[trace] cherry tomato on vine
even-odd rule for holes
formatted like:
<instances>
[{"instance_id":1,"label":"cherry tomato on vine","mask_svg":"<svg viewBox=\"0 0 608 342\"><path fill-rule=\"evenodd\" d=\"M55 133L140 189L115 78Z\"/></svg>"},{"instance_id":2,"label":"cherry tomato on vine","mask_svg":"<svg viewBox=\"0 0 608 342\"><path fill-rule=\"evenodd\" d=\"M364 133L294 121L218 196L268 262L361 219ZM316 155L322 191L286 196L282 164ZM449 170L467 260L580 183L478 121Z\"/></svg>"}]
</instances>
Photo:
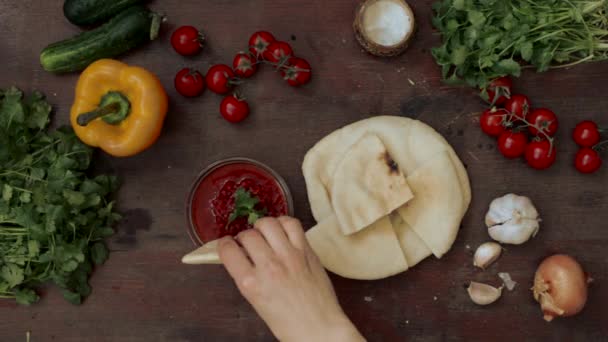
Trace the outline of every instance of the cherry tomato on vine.
<instances>
[{"instance_id":1,"label":"cherry tomato on vine","mask_svg":"<svg viewBox=\"0 0 608 342\"><path fill-rule=\"evenodd\" d=\"M573 138L576 143L580 146L585 147L592 147L597 144L600 140L600 131L596 123L592 121L587 120L581 122L577 124L573 132Z\"/></svg>"},{"instance_id":2,"label":"cherry tomato on vine","mask_svg":"<svg viewBox=\"0 0 608 342\"><path fill-rule=\"evenodd\" d=\"M215 93L220 94L224 94L230 91L233 87L235 83L234 77L235 77L233 70L229 66L222 64L218 64L212 66L208 71L206 77L206 82L207 88Z\"/></svg>"},{"instance_id":3,"label":"cherry tomato on vine","mask_svg":"<svg viewBox=\"0 0 608 342\"><path fill-rule=\"evenodd\" d=\"M281 74L286 81L287 81L290 86L297 87L303 85L309 82L311 78L311 68L309 63L304 59L296 57L291 57L287 62L286 66L281 70Z\"/></svg>"},{"instance_id":4,"label":"cherry tomato on vine","mask_svg":"<svg viewBox=\"0 0 608 342\"><path fill-rule=\"evenodd\" d=\"M239 52L235 57L233 61L233 65L234 73L238 76L244 78L248 78L254 75L257 70L257 60L252 54L243 52Z\"/></svg>"},{"instance_id":5,"label":"cherry tomato on vine","mask_svg":"<svg viewBox=\"0 0 608 342\"><path fill-rule=\"evenodd\" d=\"M522 156L525 152L528 141L527 135L521 132L505 131L499 136L498 141L498 147L501 153L507 158L513 159Z\"/></svg>"},{"instance_id":6,"label":"cherry tomato on vine","mask_svg":"<svg viewBox=\"0 0 608 342\"><path fill-rule=\"evenodd\" d=\"M276 41L271 43L263 54L264 59L269 62L276 64L280 64L284 63L293 55L293 51L291 47L288 43L281 41Z\"/></svg>"},{"instance_id":7,"label":"cherry tomato on vine","mask_svg":"<svg viewBox=\"0 0 608 342\"><path fill-rule=\"evenodd\" d=\"M529 166L535 169L540 170L546 169L550 167L555 162L556 158L556 150L550 141L544 139L542 140L534 140L527 145L525 153L525 158Z\"/></svg>"},{"instance_id":8,"label":"cherry tomato on vine","mask_svg":"<svg viewBox=\"0 0 608 342\"><path fill-rule=\"evenodd\" d=\"M223 117L228 121L232 123L237 123L243 121L249 114L250 109L248 104L245 100L240 98L235 95L231 95L224 97L220 105L220 112Z\"/></svg>"},{"instance_id":9,"label":"cherry tomato on vine","mask_svg":"<svg viewBox=\"0 0 608 342\"><path fill-rule=\"evenodd\" d=\"M506 101L505 105L505 109L511 113L514 117L514 119L520 119L518 120L524 119L530 110L531 107L529 99L524 95L519 94L511 95L511 98Z\"/></svg>"},{"instance_id":10,"label":"cherry tomato on vine","mask_svg":"<svg viewBox=\"0 0 608 342\"><path fill-rule=\"evenodd\" d=\"M591 148L587 147L583 147L576 154L574 163L576 168L579 172L588 174L596 172L601 166L602 161L597 151Z\"/></svg>"},{"instance_id":11,"label":"cherry tomato on vine","mask_svg":"<svg viewBox=\"0 0 608 342\"><path fill-rule=\"evenodd\" d=\"M248 43L249 47L249 51L258 59L261 59L264 53L269 45L276 40L272 34L266 31L258 31L253 34L250 38Z\"/></svg>"},{"instance_id":12,"label":"cherry tomato on vine","mask_svg":"<svg viewBox=\"0 0 608 342\"><path fill-rule=\"evenodd\" d=\"M174 82L175 87L178 92L182 95L186 97L195 97L200 95L204 91L205 87L205 78L198 71L188 68L184 68L177 73Z\"/></svg>"},{"instance_id":13,"label":"cherry tomato on vine","mask_svg":"<svg viewBox=\"0 0 608 342\"><path fill-rule=\"evenodd\" d=\"M550 136L554 136L558 129L558 121L557 117L554 112L548 109L544 108L540 108L531 111L526 117L526 121L535 126L528 126L529 133L536 136L543 136L536 127L540 128L544 133Z\"/></svg>"},{"instance_id":14,"label":"cherry tomato on vine","mask_svg":"<svg viewBox=\"0 0 608 342\"><path fill-rule=\"evenodd\" d=\"M488 95L488 102L493 105L501 105L505 103L511 96L512 83L512 79L508 76L504 76L496 79L492 81L489 85L486 90Z\"/></svg>"},{"instance_id":15,"label":"cherry tomato on vine","mask_svg":"<svg viewBox=\"0 0 608 342\"><path fill-rule=\"evenodd\" d=\"M492 108L487 110L483 112L480 118L480 125L483 132L490 136L497 137L501 135L507 129L506 124L506 120L509 114L505 109Z\"/></svg>"},{"instance_id":16,"label":"cherry tomato on vine","mask_svg":"<svg viewBox=\"0 0 608 342\"><path fill-rule=\"evenodd\" d=\"M172 33L171 40L171 44L177 53L186 56L190 56L196 54L201 50L204 45L205 39L203 35L193 26L181 26Z\"/></svg>"}]
</instances>

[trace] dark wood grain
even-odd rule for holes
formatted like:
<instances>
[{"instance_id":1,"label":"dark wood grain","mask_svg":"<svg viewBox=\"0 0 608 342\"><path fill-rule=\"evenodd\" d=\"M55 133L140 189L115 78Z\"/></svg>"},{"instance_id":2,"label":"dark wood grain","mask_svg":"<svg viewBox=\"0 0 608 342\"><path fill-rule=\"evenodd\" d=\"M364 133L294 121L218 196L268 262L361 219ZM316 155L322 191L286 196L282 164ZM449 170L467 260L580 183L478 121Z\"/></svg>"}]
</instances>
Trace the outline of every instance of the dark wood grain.
<instances>
[{"instance_id":1,"label":"dark wood grain","mask_svg":"<svg viewBox=\"0 0 608 342\"><path fill-rule=\"evenodd\" d=\"M92 276L93 293L83 306L73 307L64 301L54 287L46 288L40 303L28 308L0 300L0 341L22 341L29 330L33 341L272 341L272 335L239 293L221 266L193 267L179 264L180 257L194 246L186 234L185 197L198 171L213 161L230 156L246 156L267 163L285 177L294 194L297 214L309 228L314 222L310 214L300 165L306 151L319 139L342 125L378 114L402 115L417 118L433 126L449 140L468 167L473 189L473 201L453 249L441 260L428 259L408 272L381 281L365 282L332 277L345 310L370 341L504 340L509 341L608 341L608 226L608 173L606 168L591 176L578 175L571 165L576 146L569 140L572 127L581 119L594 119L608 127L607 62L539 74L527 72L514 83L517 91L529 94L534 105L551 107L559 116L560 124L557 165L548 171L536 172L517 161L504 160L496 150L495 142L479 132L474 116L484 108L472 90L444 87L429 51L438 41L430 25L431 1L410 1L420 24L417 36L406 54L394 59L378 59L363 53L354 38L351 25L357 0L328 0L155 1L151 6L169 17L160 39L122 58L127 62L145 67L157 73L171 96L171 109L161 138L151 149L135 157L119 160L98 152L96 166L117 173L125 182L118 197L125 219L109 242L113 252L108 262ZM198 99L183 99L173 91L173 74L185 65L206 70L212 63L230 63L235 52L244 49L250 33L265 28L292 44L297 54L308 59L315 70L312 84L297 90L286 86L274 72L265 69L243 88L252 105L253 115L241 125L230 125L218 115L219 97L208 93ZM48 43L71 36L80 30L64 20L60 0L1 0L0 5L0 88L14 84L26 90L39 89L45 92L56 109L55 124L66 124L77 75L57 76L44 72L37 61L40 50ZM539 236L523 246L509 247L500 260L484 273L472 268L472 248L489 239L482 220L490 200L509 191L531 196L544 218ZM529 289L538 261L556 251L576 256L595 280L584 312L576 317L545 323ZM471 279L499 284L496 272L509 272L519 285L493 305L479 308L471 303L463 287ZM169 32L182 23L204 28L210 42L202 56L186 59L175 54L169 44Z\"/></svg>"}]
</instances>

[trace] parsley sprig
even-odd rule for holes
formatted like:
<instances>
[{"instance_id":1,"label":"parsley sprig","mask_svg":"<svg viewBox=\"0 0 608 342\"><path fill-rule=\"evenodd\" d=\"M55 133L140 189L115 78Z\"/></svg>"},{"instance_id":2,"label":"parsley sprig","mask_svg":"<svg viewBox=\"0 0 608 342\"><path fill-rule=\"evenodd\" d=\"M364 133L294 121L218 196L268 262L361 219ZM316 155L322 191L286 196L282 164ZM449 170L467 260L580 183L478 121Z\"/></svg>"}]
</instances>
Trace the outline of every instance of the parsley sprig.
<instances>
[{"instance_id":1,"label":"parsley sprig","mask_svg":"<svg viewBox=\"0 0 608 342\"><path fill-rule=\"evenodd\" d=\"M39 299L34 289L37 285L49 281L59 286L68 301L77 304L92 291L87 281L94 265L101 265L109 256L103 239L113 234L112 225L121 218L114 210L114 203L108 200L109 195L117 189L118 183L116 177L104 175L89 177L86 173L91 163L92 149L80 142L71 129L62 128L52 132L47 131L51 109L41 93L35 92L27 97L15 87L0 91L0 298L13 298L20 304L31 304Z\"/></svg>"},{"instance_id":2,"label":"parsley sprig","mask_svg":"<svg viewBox=\"0 0 608 342\"><path fill-rule=\"evenodd\" d=\"M235 200L234 208L229 217L227 227L235 220L240 217L247 217L248 223L253 225L259 218L264 217L266 213L266 209L260 210L255 209L255 207L260 201L258 197L251 195L249 191L241 187L235 191L234 196L234 202Z\"/></svg>"}]
</instances>

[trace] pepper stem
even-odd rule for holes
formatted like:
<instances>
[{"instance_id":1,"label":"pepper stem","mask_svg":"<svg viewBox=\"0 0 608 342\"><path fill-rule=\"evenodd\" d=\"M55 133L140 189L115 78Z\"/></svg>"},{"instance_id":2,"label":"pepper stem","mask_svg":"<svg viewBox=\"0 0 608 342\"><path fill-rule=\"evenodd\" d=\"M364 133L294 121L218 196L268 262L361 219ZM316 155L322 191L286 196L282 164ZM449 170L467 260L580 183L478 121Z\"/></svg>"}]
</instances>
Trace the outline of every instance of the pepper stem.
<instances>
[{"instance_id":1,"label":"pepper stem","mask_svg":"<svg viewBox=\"0 0 608 342\"><path fill-rule=\"evenodd\" d=\"M87 126L89 123L98 118L103 117L110 115L115 114L120 110L120 105L117 103L112 103L102 107L98 108L95 110L81 114L77 117L77 121L78 125L83 126Z\"/></svg>"},{"instance_id":2,"label":"pepper stem","mask_svg":"<svg viewBox=\"0 0 608 342\"><path fill-rule=\"evenodd\" d=\"M98 106L98 108L92 111L81 114L77 117L77 123L81 126L86 126L94 120L100 118L105 122L112 125L116 125L126 119L130 113L130 103L127 97L116 91L110 91L103 96Z\"/></svg>"}]
</instances>

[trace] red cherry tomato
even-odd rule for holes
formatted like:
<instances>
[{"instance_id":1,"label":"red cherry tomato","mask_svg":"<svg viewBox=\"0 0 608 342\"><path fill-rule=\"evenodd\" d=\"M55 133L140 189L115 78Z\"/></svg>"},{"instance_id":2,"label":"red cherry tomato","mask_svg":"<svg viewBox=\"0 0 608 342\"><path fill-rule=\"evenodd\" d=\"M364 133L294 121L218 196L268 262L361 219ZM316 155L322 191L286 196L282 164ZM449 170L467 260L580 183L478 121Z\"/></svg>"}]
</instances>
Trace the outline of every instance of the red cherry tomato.
<instances>
[{"instance_id":1,"label":"red cherry tomato","mask_svg":"<svg viewBox=\"0 0 608 342\"><path fill-rule=\"evenodd\" d=\"M528 126L529 133L536 136L542 135L536 127L540 128L544 133L550 136L554 136L558 129L558 121L557 117L554 112L548 109L544 108L540 108L531 111L527 116L525 120L537 127Z\"/></svg>"},{"instance_id":2,"label":"red cherry tomato","mask_svg":"<svg viewBox=\"0 0 608 342\"><path fill-rule=\"evenodd\" d=\"M177 73L174 82L175 87L178 92L182 95L186 97L195 97L200 95L204 91L205 87L205 80L203 76L198 71L188 68L184 68Z\"/></svg>"},{"instance_id":3,"label":"red cherry tomato","mask_svg":"<svg viewBox=\"0 0 608 342\"><path fill-rule=\"evenodd\" d=\"M577 124L573 132L573 139L579 146L584 147L592 147L597 144L600 140L600 132L596 123L592 121L583 121Z\"/></svg>"},{"instance_id":4,"label":"red cherry tomato","mask_svg":"<svg viewBox=\"0 0 608 342\"><path fill-rule=\"evenodd\" d=\"M223 117L228 121L232 123L237 123L243 121L249 114L249 105L245 100L241 99L234 95L224 97L220 105L220 112Z\"/></svg>"},{"instance_id":5,"label":"red cherry tomato","mask_svg":"<svg viewBox=\"0 0 608 342\"><path fill-rule=\"evenodd\" d=\"M552 147L550 141L542 139L544 140L535 140L529 143L526 149L525 154L525 158L529 166L535 169L540 170L546 169L550 167L555 162L556 158L556 153L555 146Z\"/></svg>"},{"instance_id":6,"label":"red cherry tomato","mask_svg":"<svg viewBox=\"0 0 608 342\"><path fill-rule=\"evenodd\" d=\"M284 69L281 70L281 74L286 81L287 81L289 85L296 87L303 85L309 82L311 78L311 68L309 63L304 59L296 57L290 57Z\"/></svg>"},{"instance_id":7,"label":"red cherry tomato","mask_svg":"<svg viewBox=\"0 0 608 342\"><path fill-rule=\"evenodd\" d=\"M525 118L529 111L531 106L528 98L524 95L519 94L511 95L511 98L506 101L505 105L505 109L511 113L514 117L514 119L520 119L516 121L518 121Z\"/></svg>"},{"instance_id":8,"label":"red cherry tomato","mask_svg":"<svg viewBox=\"0 0 608 342\"><path fill-rule=\"evenodd\" d=\"M234 78L235 76L233 70L229 66L222 64L218 64L212 66L208 71L206 77L206 82L207 88L215 93L220 94L224 94L230 91L234 84Z\"/></svg>"},{"instance_id":9,"label":"red cherry tomato","mask_svg":"<svg viewBox=\"0 0 608 342\"><path fill-rule=\"evenodd\" d=\"M526 146L528 142L527 136L521 132L505 131L499 136L498 141L498 147L501 153L507 158L513 159L522 156L526 150Z\"/></svg>"},{"instance_id":10,"label":"red cherry tomato","mask_svg":"<svg viewBox=\"0 0 608 342\"><path fill-rule=\"evenodd\" d=\"M171 37L171 44L175 50L175 51L184 56L188 56L196 54L201 50L204 45L205 39L203 35L193 26L182 26L174 31Z\"/></svg>"},{"instance_id":11,"label":"red cherry tomato","mask_svg":"<svg viewBox=\"0 0 608 342\"><path fill-rule=\"evenodd\" d=\"M254 75L257 70L257 62L256 58L252 55L248 53L243 52L239 52L235 57L233 61L233 68L236 75L243 78L248 78Z\"/></svg>"},{"instance_id":12,"label":"red cherry tomato","mask_svg":"<svg viewBox=\"0 0 608 342\"><path fill-rule=\"evenodd\" d=\"M488 100L490 104L495 105L500 105L505 103L511 96L512 83L512 79L508 76L504 76L499 78L492 81L487 88Z\"/></svg>"},{"instance_id":13,"label":"red cherry tomato","mask_svg":"<svg viewBox=\"0 0 608 342\"><path fill-rule=\"evenodd\" d=\"M293 51L291 47L288 43L280 41L276 41L271 43L263 54L264 59L272 63L279 64L285 63L293 55Z\"/></svg>"},{"instance_id":14,"label":"red cherry tomato","mask_svg":"<svg viewBox=\"0 0 608 342\"><path fill-rule=\"evenodd\" d=\"M509 114L505 109L499 109L493 108L487 110L483 112L480 118L480 125L483 132L490 136L498 137L507 129L505 124Z\"/></svg>"},{"instance_id":15,"label":"red cherry tomato","mask_svg":"<svg viewBox=\"0 0 608 342\"><path fill-rule=\"evenodd\" d=\"M592 173L596 171L601 167L602 161L599 155L596 151L591 148L587 147L582 147L577 153L575 157L575 166L578 171L582 173Z\"/></svg>"},{"instance_id":16,"label":"red cherry tomato","mask_svg":"<svg viewBox=\"0 0 608 342\"><path fill-rule=\"evenodd\" d=\"M276 40L272 34L266 31L258 31L251 36L249 40L249 51L258 59L262 59L263 54L266 50L269 45Z\"/></svg>"}]
</instances>

